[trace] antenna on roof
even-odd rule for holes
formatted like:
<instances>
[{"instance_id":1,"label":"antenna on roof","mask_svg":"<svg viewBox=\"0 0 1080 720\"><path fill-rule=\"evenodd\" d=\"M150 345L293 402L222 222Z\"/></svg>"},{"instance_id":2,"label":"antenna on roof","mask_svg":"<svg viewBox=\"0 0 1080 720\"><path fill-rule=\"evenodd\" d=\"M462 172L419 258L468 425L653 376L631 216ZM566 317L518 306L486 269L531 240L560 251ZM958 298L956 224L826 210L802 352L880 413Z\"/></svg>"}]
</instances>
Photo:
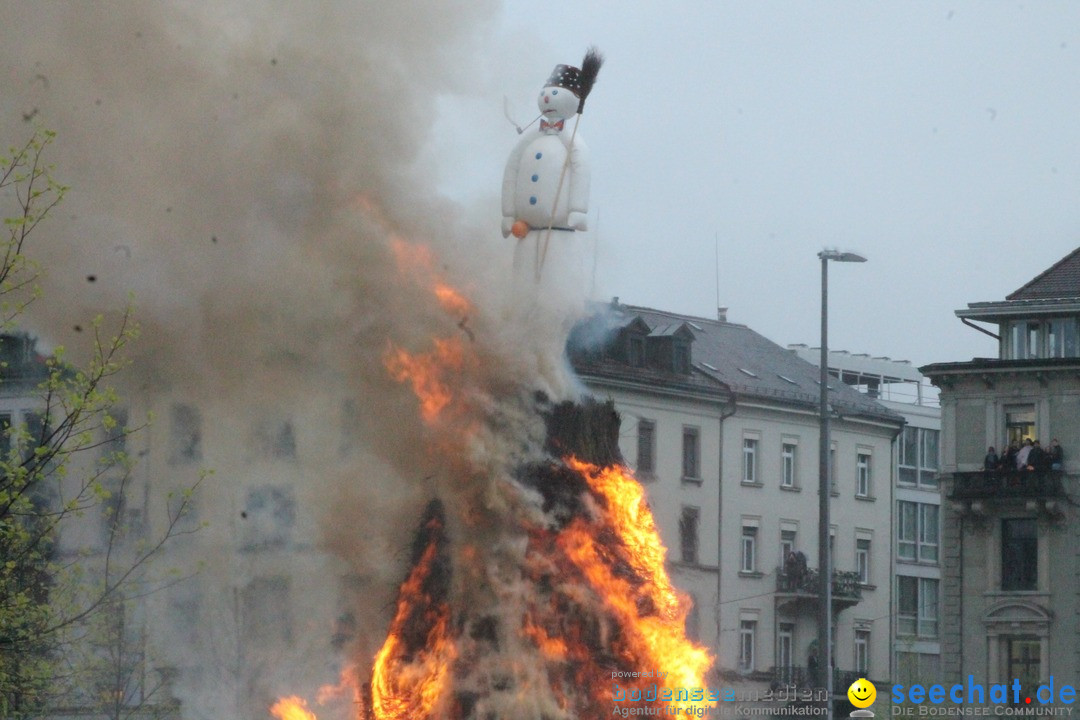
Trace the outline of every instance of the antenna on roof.
<instances>
[{"instance_id":1,"label":"antenna on roof","mask_svg":"<svg viewBox=\"0 0 1080 720\"><path fill-rule=\"evenodd\" d=\"M717 319L722 322L726 322L726 313L727 307L720 307L719 268L719 248L718 233L714 233L715 265L715 285L716 297Z\"/></svg>"}]
</instances>

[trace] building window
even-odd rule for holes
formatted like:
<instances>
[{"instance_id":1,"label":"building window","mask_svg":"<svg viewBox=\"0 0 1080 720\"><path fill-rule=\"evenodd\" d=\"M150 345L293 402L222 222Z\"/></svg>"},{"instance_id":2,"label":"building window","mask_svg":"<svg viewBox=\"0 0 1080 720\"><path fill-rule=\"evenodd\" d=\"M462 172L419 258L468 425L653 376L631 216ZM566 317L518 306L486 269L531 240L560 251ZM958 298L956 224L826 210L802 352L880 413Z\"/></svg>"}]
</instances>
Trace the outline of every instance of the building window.
<instances>
[{"instance_id":1,"label":"building window","mask_svg":"<svg viewBox=\"0 0 1080 720\"><path fill-rule=\"evenodd\" d=\"M897 557L902 560L933 563L939 562L939 506L932 504L898 501L897 546Z\"/></svg>"},{"instance_id":2,"label":"building window","mask_svg":"<svg viewBox=\"0 0 1080 720\"><path fill-rule=\"evenodd\" d=\"M263 485L247 489L244 508L241 513L241 549L245 551L256 551L277 549L287 546L291 539L292 530L296 519L296 504L293 486Z\"/></svg>"},{"instance_id":3,"label":"building window","mask_svg":"<svg viewBox=\"0 0 1080 720\"><path fill-rule=\"evenodd\" d=\"M830 492L834 494L838 493L837 473L836 454L836 450L835 446L830 448L828 463L829 463L828 472L830 483Z\"/></svg>"},{"instance_id":4,"label":"building window","mask_svg":"<svg viewBox=\"0 0 1080 720\"><path fill-rule=\"evenodd\" d=\"M1002 576L1001 589L1008 591L1025 591L1036 590L1038 582L1038 549L1036 520L1029 518L1020 519L1002 519L1001 524L1001 560Z\"/></svg>"},{"instance_id":5,"label":"building window","mask_svg":"<svg viewBox=\"0 0 1080 720\"><path fill-rule=\"evenodd\" d=\"M756 572L756 546L757 528L750 526L744 526L742 530L741 572Z\"/></svg>"},{"instance_id":6,"label":"building window","mask_svg":"<svg viewBox=\"0 0 1080 720\"><path fill-rule=\"evenodd\" d=\"M926 637L938 637L938 580L908 576L898 576L897 631L898 635Z\"/></svg>"},{"instance_id":7,"label":"building window","mask_svg":"<svg viewBox=\"0 0 1080 720\"><path fill-rule=\"evenodd\" d=\"M796 550L796 530L781 530L780 541L780 567L786 567L789 556L793 554Z\"/></svg>"},{"instance_id":8,"label":"building window","mask_svg":"<svg viewBox=\"0 0 1080 720\"><path fill-rule=\"evenodd\" d=\"M741 672L751 672L755 669L756 621L748 620L742 620L740 623L740 638L738 667Z\"/></svg>"},{"instance_id":9,"label":"building window","mask_svg":"<svg viewBox=\"0 0 1080 720\"><path fill-rule=\"evenodd\" d=\"M1007 438L1010 444L1015 443L1019 448L1025 439L1035 439L1036 435L1035 418L1035 409L1031 404L1024 406L1014 406L1006 408L1006 430Z\"/></svg>"},{"instance_id":10,"label":"building window","mask_svg":"<svg viewBox=\"0 0 1080 720\"><path fill-rule=\"evenodd\" d=\"M857 453L857 472L856 495L859 497L869 497L871 488L871 455L866 453Z\"/></svg>"},{"instance_id":11,"label":"building window","mask_svg":"<svg viewBox=\"0 0 1080 720\"><path fill-rule=\"evenodd\" d=\"M919 504L919 537L917 553L919 561L936 563L939 559L939 506L931 504Z\"/></svg>"},{"instance_id":12,"label":"building window","mask_svg":"<svg viewBox=\"0 0 1080 720\"><path fill-rule=\"evenodd\" d=\"M869 663L870 659L870 630L855 630L855 640L854 657L855 665L854 670L862 677L868 677L870 673Z\"/></svg>"},{"instance_id":13,"label":"building window","mask_svg":"<svg viewBox=\"0 0 1080 720\"><path fill-rule=\"evenodd\" d=\"M128 412L126 408L114 407L109 410L108 415L110 419L105 428L106 440L106 453L122 453L126 451L126 441L128 433Z\"/></svg>"},{"instance_id":14,"label":"building window","mask_svg":"<svg viewBox=\"0 0 1080 720\"><path fill-rule=\"evenodd\" d=\"M1018 679L1020 683L1022 695L1033 694L1040 682L1041 658L1041 645L1040 640L1033 638L1006 638L1006 645L1007 677Z\"/></svg>"},{"instance_id":15,"label":"building window","mask_svg":"<svg viewBox=\"0 0 1080 720\"><path fill-rule=\"evenodd\" d=\"M697 428L685 427L683 430L683 479L699 480L701 476L700 473L700 454L699 431Z\"/></svg>"},{"instance_id":16,"label":"building window","mask_svg":"<svg viewBox=\"0 0 1080 720\"><path fill-rule=\"evenodd\" d=\"M1040 322L1028 320L1014 321L1007 324L1002 335L1002 357L1008 359L1020 359L1066 357L1078 357L1079 351L1076 318L1057 317Z\"/></svg>"},{"instance_id":17,"label":"building window","mask_svg":"<svg viewBox=\"0 0 1080 720\"><path fill-rule=\"evenodd\" d=\"M174 404L171 409L170 460L171 464L184 464L201 461L202 457L201 440L201 416L198 410L190 405Z\"/></svg>"},{"instance_id":18,"label":"building window","mask_svg":"<svg viewBox=\"0 0 1080 720\"><path fill-rule=\"evenodd\" d=\"M629 364L634 367L645 367L645 342L644 338L637 336L631 336L629 339Z\"/></svg>"},{"instance_id":19,"label":"building window","mask_svg":"<svg viewBox=\"0 0 1080 720\"><path fill-rule=\"evenodd\" d=\"M698 560L698 531L700 511L695 507L683 507L679 523L681 556L682 563L697 564Z\"/></svg>"},{"instance_id":20,"label":"building window","mask_svg":"<svg viewBox=\"0 0 1080 720\"><path fill-rule=\"evenodd\" d=\"M870 585L870 560L871 540L866 538L860 538L856 540L856 566L859 584Z\"/></svg>"},{"instance_id":21,"label":"building window","mask_svg":"<svg viewBox=\"0 0 1080 720\"><path fill-rule=\"evenodd\" d=\"M939 431L925 428L905 427L898 448L898 479L900 483L934 488L938 487L937 474L939 466L938 460L939 448Z\"/></svg>"},{"instance_id":22,"label":"building window","mask_svg":"<svg viewBox=\"0 0 1080 720\"><path fill-rule=\"evenodd\" d=\"M253 439L253 446L258 456L262 458L280 460L295 460L297 451L295 433L292 423L286 419L279 419L273 420L261 419L254 424Z\"/></svg>"},{"instance_id":23,"label":"building window","mask_svg":"<svg viewBox=\"0 0 1080 720\"><path fill-rule=\"evenodd\" d=\"M756 469L758 440L754 438L744 438L743 447L743 472L742 481L745 483L757 483L757 474Z\"/></svg>"},{"instance_id":24,"label":"building window","mask_svg":"<svg viewBox=\"0 0 1080 720\"><path fill-rule=\"evenodd\" d=\"M797 445L786 442L782 444L782 472L781 483L782 487L790 488L795 487L796 481L796 459Z\"/></svg>"},{"instance_id":25,"label":"building window","mask_svg":"<svg viewBox=\"0 0 1080 720\"><path fill-rule=\"evenodd\" d=\"M777 641L777 653L776 666L781 675L778 679L782 685L786 685L795 681L792 670L794 663L794 643L795 623L780 622L778 630Z\"/></svg>"},{"instance_id":26,"label":"building window","mask_svg":"<svg viewBox=\"0 0 1080 720\"><path fill-rule=\"evenodd\" d=\"M648 476L655 474L655 455L656 427L654 422L647 420L638 420L637 471L640 476Z\"/></svg>"},{"instance_id":27,"label":"building window","mask_svg":"<svg viewBox=\"0 0 1080 720\"><path fill-rule=\"evenodd\" d=\"M1080 353L1080 344L1077 331L1077 322L1075 318L1052 318L1045 323L1047 334L1046 348L1048 357L1077 357Z\"/></svg>"},{"instance_id":28,"label":"building window","mask_svg":"<svg viewBox=\"0 0 1080 720\"><path fill-rule=\"evenodd\" d=\"M691 370L691 361L690 344L683 342L675 341L673 344L673 366L674 372L682 374L689 374Z\"/></svg>"}]
</instances>

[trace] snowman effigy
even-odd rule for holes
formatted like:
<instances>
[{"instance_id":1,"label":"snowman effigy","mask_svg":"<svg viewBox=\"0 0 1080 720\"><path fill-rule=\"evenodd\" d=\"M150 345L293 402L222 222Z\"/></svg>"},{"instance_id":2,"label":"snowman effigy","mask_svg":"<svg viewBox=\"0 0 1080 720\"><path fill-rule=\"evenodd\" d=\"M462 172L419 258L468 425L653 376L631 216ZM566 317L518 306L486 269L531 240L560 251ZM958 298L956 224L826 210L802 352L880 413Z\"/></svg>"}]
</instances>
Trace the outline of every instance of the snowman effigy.
<instances>
[{"instance_id":1,"label":"snowman effigy","mask_svg":"<svg viewBox=\"0 0 1080 720\"><path fill-rule=\"evenodd\" d=\"M584 106L602 63L602 57L590 47L580 68L558 64L539 95L540 123L536 130L526 131L510 155L505 168L502 191L502 235L516 238L514 258L514 283L516 288L547 292L560 292L582 284L583 264L582 242L574 234L587 229L590 175L585 143L577 132Z\"/></svg>"}]
</instances>

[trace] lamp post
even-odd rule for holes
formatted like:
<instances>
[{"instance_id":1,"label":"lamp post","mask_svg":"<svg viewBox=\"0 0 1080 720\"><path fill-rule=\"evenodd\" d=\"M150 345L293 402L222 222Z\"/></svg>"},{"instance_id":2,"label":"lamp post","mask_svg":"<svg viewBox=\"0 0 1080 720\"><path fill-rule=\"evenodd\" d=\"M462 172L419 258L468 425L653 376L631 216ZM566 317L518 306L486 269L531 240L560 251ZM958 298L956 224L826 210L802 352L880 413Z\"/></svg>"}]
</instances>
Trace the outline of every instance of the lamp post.
<instances>
[{"instance_id":1,"label":"lamp post","mask_svg":"<svg viewBox=\"0 0 1080 720\"><path fill-rule=\"evenodd\" d=\"M828 278L828 262L865 262L866 258L854 253L831 250L823 250L817 254L821 261L821 321L819 411L819 541L818 554L819 564L820 601L818 631L818 667L823 676L821 685L824 689L826 709L824 720L833 720L832 703L833 684L832 611L832 561L830 549L830 474L829 470L830 442L830 427L828 403L828 305L827 300Z\"/></svg>"}]
</instances>

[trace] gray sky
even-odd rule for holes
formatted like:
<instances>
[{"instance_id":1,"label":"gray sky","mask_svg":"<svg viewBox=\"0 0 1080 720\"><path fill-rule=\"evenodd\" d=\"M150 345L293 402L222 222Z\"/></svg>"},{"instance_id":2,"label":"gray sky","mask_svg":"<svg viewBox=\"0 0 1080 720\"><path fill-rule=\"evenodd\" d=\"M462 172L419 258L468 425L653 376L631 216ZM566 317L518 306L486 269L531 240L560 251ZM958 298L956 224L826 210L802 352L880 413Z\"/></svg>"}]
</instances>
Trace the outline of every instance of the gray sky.
<instances>
[{"instance_id":1,"label":"gray sky","mask_svg":"<svg viewBox=\"0 0 1080 720\"><path fill-rule=\"evenodd\" d=\"M1001 299L1078 246L1080 226L1080 4L1063 2L993 3L740 2L696 1L651 3L508 0L476 51L476 85L440 98L441 120L424 153L438 158L442 192L491 215L492 241L499 241L497 199L503 163L517 135L503 117L502 95L520 123L535 117L535 96L555 63L578 64L587 46L595 43L608 58L580 125L592 156L592 216L600 215L596 296L711 317L716 303L714 242L720 245L720 305L730 306L729 319L749 325L778 343L818 343L819 267L815 253L825 246L856 250L870 258L866 265L833 265L830 273L831 347L924 363L994 355L994 342L961 324L952 311L974 301Z\"/></svg>"}]
</instances>

